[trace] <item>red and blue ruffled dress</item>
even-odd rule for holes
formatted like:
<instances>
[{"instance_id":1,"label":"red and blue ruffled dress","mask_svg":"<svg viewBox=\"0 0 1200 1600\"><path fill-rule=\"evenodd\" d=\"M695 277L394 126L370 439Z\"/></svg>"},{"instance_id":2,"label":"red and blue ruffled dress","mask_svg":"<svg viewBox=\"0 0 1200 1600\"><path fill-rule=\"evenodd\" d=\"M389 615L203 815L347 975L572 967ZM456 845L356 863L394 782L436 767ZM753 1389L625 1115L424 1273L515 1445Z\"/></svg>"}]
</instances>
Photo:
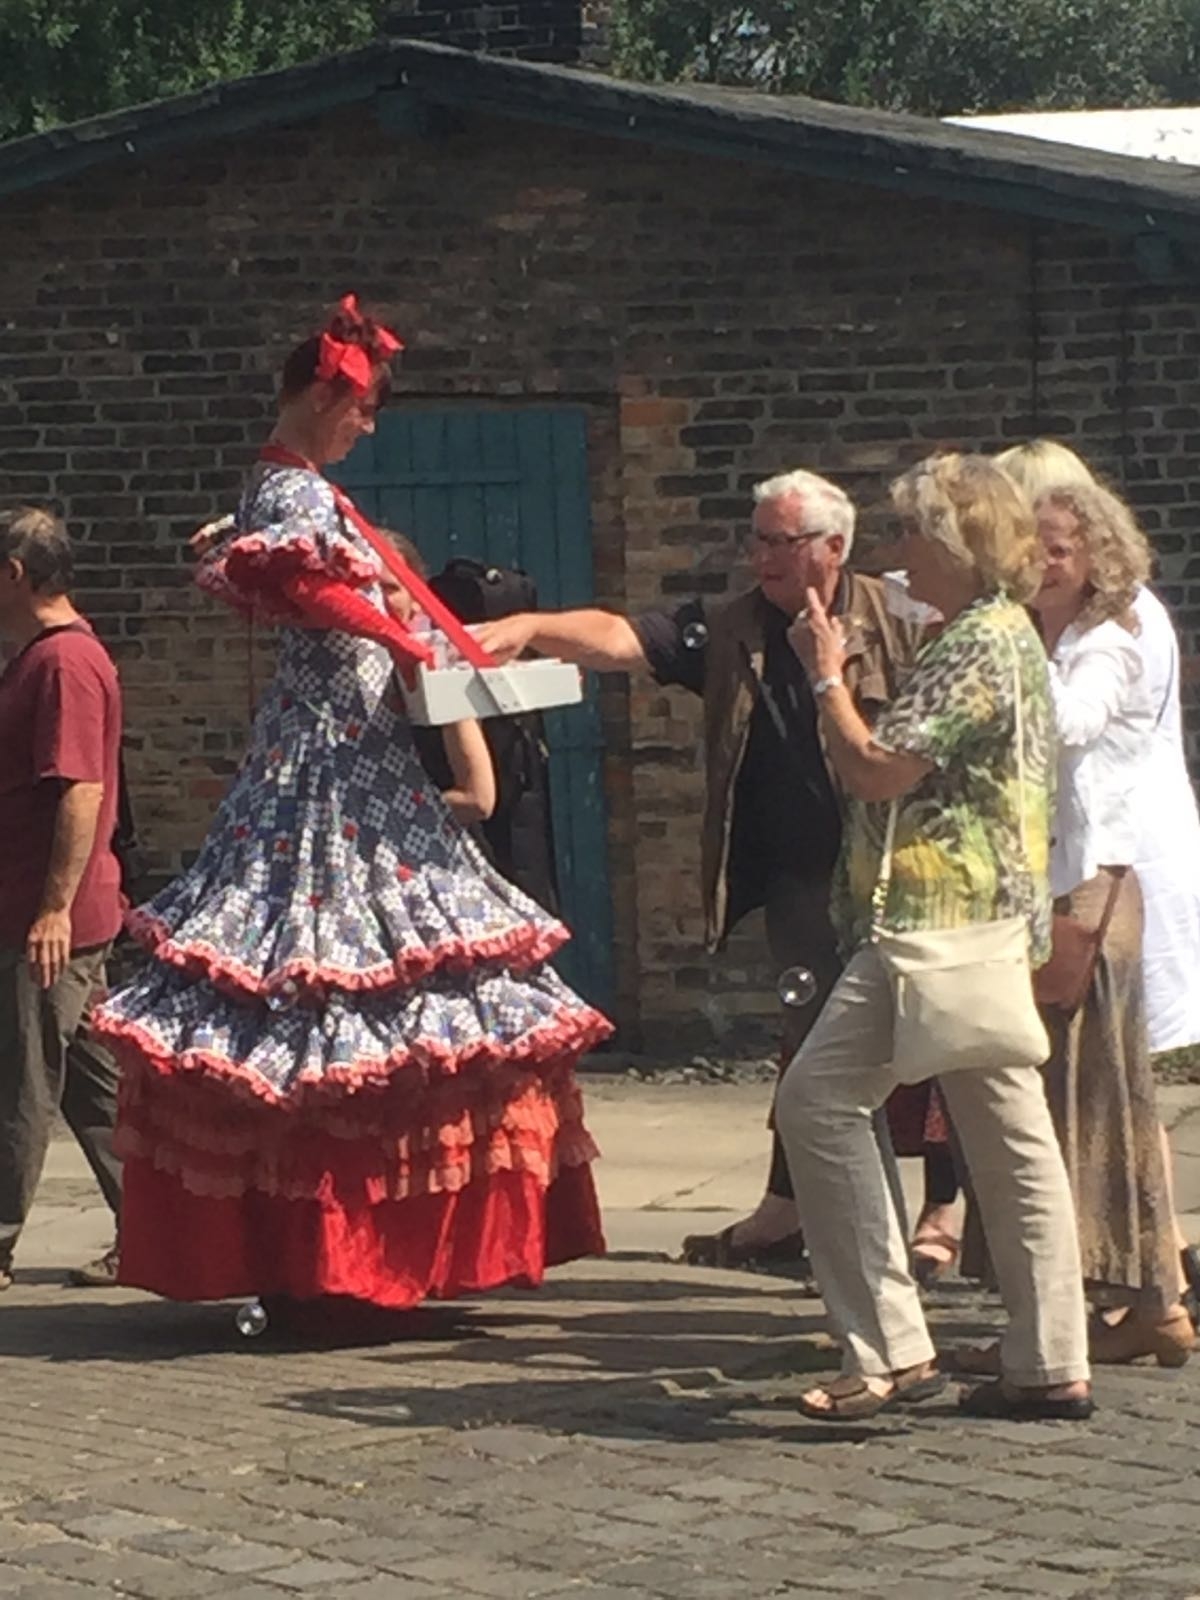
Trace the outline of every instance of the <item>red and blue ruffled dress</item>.
<instances>
[{"instance_id":1,"label":"red and blue ruffled dress","mask_svg":"<svg viewBox=\"0 0 1200 1600\"><path fill-rule=\"evenodd\" d=\"M491 868L424 774L396 691L392 659L384 645L341 629L309 626L296 598L317 580L384 615L377 556L340 512L330 485L312 470L261 463L253 474L229 538L201 562L201 586L282 625L278 670L258 709L248 753L193 867L130 916L129 929L153 959L97 1010L96 1027L121 1057L123 1075L118 1143L124 1159L121 1281L184 1301L249 1295L346 1296L396 1308L515 1282L537 1284L546 1266L604 1250L574 1063L610 1030L607 1020L573 993L547 963L568 931Z\"/></svg>"}]
</instances>

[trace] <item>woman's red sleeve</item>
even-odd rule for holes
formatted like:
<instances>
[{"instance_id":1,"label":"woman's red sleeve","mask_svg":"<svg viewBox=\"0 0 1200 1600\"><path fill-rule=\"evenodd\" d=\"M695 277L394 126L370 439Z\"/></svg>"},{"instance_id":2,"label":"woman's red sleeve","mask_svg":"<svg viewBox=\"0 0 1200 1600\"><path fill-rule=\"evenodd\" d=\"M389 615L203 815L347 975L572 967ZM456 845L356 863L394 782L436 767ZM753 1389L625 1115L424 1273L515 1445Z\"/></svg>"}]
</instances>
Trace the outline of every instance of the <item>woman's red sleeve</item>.
<instances>
[{"instance_id":1,"label":"woman's red sleeve","mask_svg":"<svg viewBox=\"0 0 1200 1600\"><path fill-rule=\"evenodd\" d=\"M307 623L316 627L336 629L377 641L387 646L399 666L411 667L414 662L432 663L432 653L393 618L381 612L358 592L343 582L319 573L301 572L282 581L281 590Z\"/></svg>"}]
</instances>

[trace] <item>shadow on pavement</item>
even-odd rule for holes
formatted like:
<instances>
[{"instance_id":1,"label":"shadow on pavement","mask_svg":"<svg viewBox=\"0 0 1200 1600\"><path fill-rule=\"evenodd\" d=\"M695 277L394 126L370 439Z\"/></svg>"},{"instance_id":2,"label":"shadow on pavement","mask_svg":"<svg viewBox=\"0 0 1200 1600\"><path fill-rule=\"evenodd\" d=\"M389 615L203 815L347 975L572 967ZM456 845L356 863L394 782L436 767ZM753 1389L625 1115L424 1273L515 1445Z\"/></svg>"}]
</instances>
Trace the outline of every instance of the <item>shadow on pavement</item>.
<instances>
[{"instance_id":1,"label":"shadow on pavement","mask_svg":"<svg viewBox=\"0 0 1200 1600\"><path fill-rule=\"evenodd\" d=\"M621 1371L644 1371L663 1364L710 1364L722 1349L757 1337L772 1323L792 1335L814 1322L770 1315L773 1297L729 1279L635 1281L619 1277L559 1281L538 1290L506 1290L474 1300L429 1304L404 1313L334 1302L285 1305L268 1301L269 1324L262 1337L247 1339L236 1331L235 1314L241 1302L176 1303L123 1291L65 1291L59 1274L36 1274L47 1281L31 1296L15 1291L5 1296L0 1321L0 1357L61 1361L166 1361L225 1351L264 1356L280 1350L373 1348L382 1360L418 1362L455 1345L455 1360L540 1361ZM31 1272L20 1279L23 1289L37 1281Z\"/></svg>"},{"instance_id":2,"label":"shadow on pavement","mask_svg":"<svg viewBox=\"0 0 1200 1600\"><path fill-rule=\"evenodd\" d=\"M456 1382L452 1388L397 1385L300 1390L285 1399L283 1409L338 1418L381 1430L451 1428L466 1432L499 1428L528 1428L530 1455L545 1449L543 1435L643 1442L711 1443L760 1439L795 1445L859 1443L913 1433L917 1418L950 1414L956 1410L952 1400L939 1400L910 1410L890 1412L871 1422L830 1424L803 1419L796 1407L796 1396L810 1381L794 1367L792 1383L781 1394L771 1385L726 1384L713 1372L602 1379L580 1376L528 1381L522 1377L482 1383ZM831 1352L810 1346L798 1353L812 1372L829 1369ZM481 1436L483 1454L489 1442Z\"/></svg>"}]
</instances>

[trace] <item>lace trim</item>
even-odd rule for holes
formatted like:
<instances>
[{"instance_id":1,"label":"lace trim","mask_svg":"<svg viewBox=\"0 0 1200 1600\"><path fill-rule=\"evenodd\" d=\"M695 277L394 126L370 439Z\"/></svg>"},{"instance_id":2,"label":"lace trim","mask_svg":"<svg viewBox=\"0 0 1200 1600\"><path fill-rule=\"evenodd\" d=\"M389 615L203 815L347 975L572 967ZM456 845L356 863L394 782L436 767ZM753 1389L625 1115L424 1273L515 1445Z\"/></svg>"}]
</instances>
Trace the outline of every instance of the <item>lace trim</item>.
<instances>
[{"instance_id":1,"label":"lace trim","mask_svg":"<svg viewBox=\"0 0 1200 1600\"><path fill-rule=\"evenodd\" d=\"M364 1201L369 1204L426 1193L457 1192L482 1175L520 1170L549 1185L560 1166L586 1165L599 1154L582 1121L582 1105L570 1058L554 1063L546 1079L527 1072L476 1081L452 1080L425 1093L368 1102L366 1120L351 1116L333 1120L325 1110L283 1116L259 1102L233 1105L212 1085L151 1078L144 1069L123 1082L117 1147L122 1157L140 1159L179 1178L192 1192L214 1196L239 1195L253 1191L292 1198L318 1198L332 1204Z\"/></svg>"},{"instance_id":2,"label":"lace trim","mask_svg":"<svg viewBox=\"0 0 1200 1600\"><path fill-rule=\"evenodd\" d=\"M238 1100L264 1103L288 1112L346 1102L352 1097L379 1094L397 1083L405 1095L439 1077L456 1076L468 1071L493 1071L504 1066L536 1067L562 1056L573 1060L611 1033L613 1024L589 1006L563 1007L555 1016L508 1044L488 1037L460 1051L440 1040L424 1039L398 1045L386 1058L309 1068L294 1078L282 1094L262 1077L252 1076L244 1065L215 1052L200 1050L174 1051L142 1024L99 1010L92 1017L92 1030L108 1041L132 1073L144 1068L160 1076L213 1081Z\"/></svg>"},{"instance_id":3,"label":"lace trim","mask_svg":"<svg viewBox=\"0 0 1200 1600\"><path fill-rule=\"evenodd\" d=\"M345 969L306 958L290 961L265 978L203 940L175 940L167 923L142 907L127 912L125 930L143 948L161 962L207 980L227 993L263 999L283 994L295 1002L321 1002L330 991L377 994L392 989L407 988L438 970L467 970L481 962L501 962L520 972L548 960L571 936L562 923L516 925L502 933L475 940L456 938L399 952L391 961L359 970Z\"/></svg>"}]
</instances>

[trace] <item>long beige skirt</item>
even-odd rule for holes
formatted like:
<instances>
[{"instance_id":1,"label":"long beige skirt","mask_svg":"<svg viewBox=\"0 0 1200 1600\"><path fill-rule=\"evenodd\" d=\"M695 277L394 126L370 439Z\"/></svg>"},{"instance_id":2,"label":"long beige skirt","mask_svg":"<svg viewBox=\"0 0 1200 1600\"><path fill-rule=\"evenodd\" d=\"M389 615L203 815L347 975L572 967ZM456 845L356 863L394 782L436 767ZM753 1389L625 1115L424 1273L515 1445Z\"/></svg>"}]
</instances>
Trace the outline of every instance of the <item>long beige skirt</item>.
<instances>
[{"instance_id":1,"label":"long beige skirt","mask_svg":"<svg viewBox=\"0 0 1200 1600\"><path fill-rule=\"evenodd\" d=\"M1085 1005L1070 1018L1052 1007L1042 1011L1053 1049L1042 1075L1075 1200L1084 1281L1088 1295L1096 1305L1129 1305L1157 1317L1179 1299L1179 1268L1163 1166L1155 1088L1149 1055L1141 958L1143 916L1141 892L1133 872L1125 872ZM1055 911L1070 913L1091 929L1098 927L1114 874L1103 868L1098 875L1055 903ZM971 1205L963 1254L963 1274L991 1282L990 1266L976 1208Z\"/></svg>"},{"instance_id":2,"label":"long beige skirt","mask_svg":"<svg viewBox=\"0 0 1200 1600\"><path fill-rule=\"evenodd\" d=\"M1125 872L1085 1006L1069 1019L1055 1009L1044 1012L1053 1052L1043 1071L1047 1095L1066 1162L1076 1206L1085 1286L1097 1304L1131 1304L1158 1315L1179 1299L1179 1269L1163 1164L1155 1086L1149 1053L1142 962L1143 904L1135 873ZM1105 868L1055 906L1093 929L1099 924L1114 875Z\"/></svg>"}]
</instances>

